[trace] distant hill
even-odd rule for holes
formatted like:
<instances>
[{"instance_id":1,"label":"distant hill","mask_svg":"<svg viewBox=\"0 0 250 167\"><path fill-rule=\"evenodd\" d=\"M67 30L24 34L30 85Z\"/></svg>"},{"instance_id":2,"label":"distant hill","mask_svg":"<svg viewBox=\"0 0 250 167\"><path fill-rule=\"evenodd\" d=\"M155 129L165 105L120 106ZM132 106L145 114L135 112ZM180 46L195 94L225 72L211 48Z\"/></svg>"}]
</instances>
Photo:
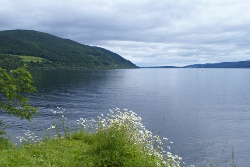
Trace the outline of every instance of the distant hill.
<instances>
[{"instance_id":1,"label":"distant hill","mask_svg":"<svg viewBox=\"0 0 250 167\"><path fill-rule=\"evenodd\" d=\"M147 67L140 67L143 68L178 68L180 67L172 66L151 66Z\"/></svg>"},{"instance_id":2,"label":"distant hill","mask_svg":"<svg viewBox=\"0 0 250 167\"><path fill-rule=\"evenodd\" d=\"M157 66L141 67L142 68L250 68L250 60L246 61L230 62L213 63L199 64L194 64L181 67L171 66Z\"/></svg>"},{"instance_id":3,"label":"distant hill","mask_svg":"<svg viewBox=\"0 0 250 167\"><path fill-rule=\"evenodd\" d=\"M185 66L183 67L186 68L250 68L250 61L241 61L237 62L228 62L214 63L200 64L196 64Z\"/></svg>"},{"instance_id":4,"label":"distant hill","mask_svg":"<svg viewBox=\"0 0 250 167\"><path fill-rule=\"evenodd\" d=\"M5 31L0 31L0 67L6 67L13 68L21 63L26 62L30 68L35 69L105 69L130 68L137 68L137 66L131 62L123 58L119 55L103 48L81 44L76 42L69 39L65 39L54 36L46 33L30 30L9 30Z\"/></svg>"}]
</instances>

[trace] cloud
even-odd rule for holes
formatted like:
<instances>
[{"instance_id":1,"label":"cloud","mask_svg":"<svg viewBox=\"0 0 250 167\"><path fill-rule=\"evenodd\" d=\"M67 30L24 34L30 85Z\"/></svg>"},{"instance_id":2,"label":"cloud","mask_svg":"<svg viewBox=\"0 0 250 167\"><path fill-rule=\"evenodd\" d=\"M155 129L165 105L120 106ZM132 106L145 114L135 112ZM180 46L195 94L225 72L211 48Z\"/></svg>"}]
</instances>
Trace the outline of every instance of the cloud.
<instances>
[{"instance_id":1,"label":"cloud","mask_svg":"<svg viewBox=\"0 0 250 167\"><path fill-rule=\"evenodd\" d=\"M169 65L176 65L180 66L189 64L198 63L246 60L249 54L250 16L248 13L250 6L249 0L176 0L157 1L149 0L105 0L73 0L69 1L63 0L56 0L50 1L46 0L40 1L25 0L21 1L17 0L0 0L1 7L0 8L0 30L13 29L31 29L50 33L64 38L68 38L85 44L101 46L111 50L130 60L140 66Z\"/></svg>"}]
</instances>

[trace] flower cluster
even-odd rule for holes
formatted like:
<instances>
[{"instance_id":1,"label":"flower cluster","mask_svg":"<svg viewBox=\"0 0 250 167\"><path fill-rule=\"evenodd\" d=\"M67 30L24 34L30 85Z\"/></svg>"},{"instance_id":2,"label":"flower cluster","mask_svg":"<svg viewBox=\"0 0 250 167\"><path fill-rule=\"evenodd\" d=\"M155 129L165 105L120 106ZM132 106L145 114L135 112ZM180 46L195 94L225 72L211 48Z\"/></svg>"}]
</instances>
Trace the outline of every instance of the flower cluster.
<instances>
[{"instance_id":1,"label":"flower cluster","mask_svg":"<svg viewBox=\"0 0 250 167\"><path fill-rule=\"evenodd\" d=\"M24 137L22 136L15 137L20 140L18 141L21 143L37 143L42 142L42 138L40 138L32 132L29 130L23 130L24 134Z\"/></svg>"},{"instance_id":2,"label":"flower cluster","mask_svg":"<svg viewBox=\"0 0 250 167\"><path fill-rule=\"evenodd\" d=\"M64 115L64 113L65 109L63 108L57 107L56 110L51 109L53 110L49 110L55 115L61 115L59 116L63 118L66 119L67 119Z\"/></svg>"},{"instance_id":3,"label":"flower cluster","mask_svg":"<svg viewBox=\"0 0 250 167\"><path fill-rule=\"evenodd\" d=\"M109 114L105 115L101 114L102 115L97 117L97 121L92 119L91 121L88 121L82 118L81 118L75 122L79 125L83 125L84 129L89 128L93 128L98 131L101 130L106 130L110 128L114 128L114 126L117 130L121 129L125 129L124 128L128 130L129 134L128 134L130 139L133 143L135 145L139 145L144 152L147 152L148 155L152 155L153 156L158 157L159 161L156 165L159 166L167 166L178 167L180 166L180 162L182 158L177 156L178 155L173 155L171 154L173 153L164 151L163 148L164 143L163 142L158 135L153 135L153 133L145 128L145 127L142 123L142 118L135 113L135 112L125 109L124 108L122 112L119 108L114 109L116 110L110 110ZM168 139L167 138L163 138L164 142L168 141ZM167 148L170 149L169 145Z\"/></svg>"},{"instance_id":4,"label":"flower cluster","mask_svg":"<svg viewBox=\"0 0 250 167\"><path fill-rule=\"evenodd\" d=\"M170 151L170 147L167 143L171 144L174 143L170 141L165 137L161 139L158 135L154 135L151 131L147 130L142 123L142 118L132 111L125 109L122 110L118 108L114 109L115 110L110 110L108 114L104 115L105 114L101 114L97 118L97 120L93 119L89 120L82 118L76 120L75 123L76 127L75 130L80 130L84 132L93 132L98 133L103 131L107 131L111 129L114 129L118 131L122 131L126 133L125 136L131 145L141 148L139 149L149 156L157 157L157 161L155 166L164 166L179 167L181 162L182 158L176 155L173 155ZM47 134L45 138L50 138L51 134L55 134L52 138L62 138L61 131L64 130L65 137L69 133L69 129L65 126L65 122L66 118L63 113L64 109L58 108L56 109L60 111L51 110L52 113L60 116L62 120L62 125L59 126L59 124L54 122L47 130ZM18 137L21 144L23 142L28 142L33 143L42 142L42 139L41 139L33 133L26 129L24 132L25 137ZM167 148L168 152L163 149L163 146ZM53 133L54 129L57 133Z\"/></svg>"},{"instance_id":5,"label":"flower cluster","mask_svg":"<svg viewBox=\"0 0 250 167\"><path fill-rule=\"evenodd\" d=\"M62 135L62 131L66 137L66 134L67 136L69 130L68 129L66 126L66 124L65 120L67 120L67 116L66 118L64 114L65 109L63 108L57 107L56 110L50 110L52 114L59 116L61 119L61 124L58 123L57 120L53 120L53 124L48 128L47 129L45 139L47 139L51 138L51 136L54 138L63 138ZM54 132L52 131L55 130ZM68 124L70 124L69 122Z\"/></svg>"}]
</instances>

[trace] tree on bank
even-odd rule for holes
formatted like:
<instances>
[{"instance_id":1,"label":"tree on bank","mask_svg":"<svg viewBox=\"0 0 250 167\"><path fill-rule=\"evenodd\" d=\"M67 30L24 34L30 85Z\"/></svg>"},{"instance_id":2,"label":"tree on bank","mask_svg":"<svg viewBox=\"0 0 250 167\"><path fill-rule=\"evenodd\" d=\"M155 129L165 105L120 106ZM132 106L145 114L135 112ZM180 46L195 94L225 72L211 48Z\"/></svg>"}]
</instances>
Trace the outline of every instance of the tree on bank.
<instances>
[{"instance_id":1,"label":"tree on bank","mask_svg":"<svg viewBox=\"0 0 250 167\"><path fill-rule=\"evenodd\" d=\"M29 104L29 100L25 95L29 94L37 90L36 89L33 85L32 87L33 80L31 75L27 69L27 65L25 65L21 67L16 69L9 72L6 70L0 67L0 112L4 112L10 114L8 115L13 115L21 119L25 119L30 120L33 114L37 115L37 108L36 108ZM0 135L6 134L5 133L4 128L0 128ZM2 123L0 119L0 124L2 127Z\"/></svg>"}]
</instances>

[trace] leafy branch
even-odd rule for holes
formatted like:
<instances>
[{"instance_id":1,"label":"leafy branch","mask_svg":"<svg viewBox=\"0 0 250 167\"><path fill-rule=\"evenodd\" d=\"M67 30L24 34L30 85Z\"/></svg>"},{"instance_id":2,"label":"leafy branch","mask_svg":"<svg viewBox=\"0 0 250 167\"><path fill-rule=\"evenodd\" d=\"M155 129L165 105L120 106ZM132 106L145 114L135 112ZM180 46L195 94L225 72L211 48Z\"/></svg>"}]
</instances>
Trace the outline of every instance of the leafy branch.
<instances>
[{"instance_id":1,"label":"leafy branch","mask_svg":"<svg viewBox=\"0 0 250 167\"><path fill-rule=\"evenodd\" d=\"M32 114L38 115L37 110L38 109L29 104L29 100L25 95L29 94L36 91L36 87L32 86L33 81L31 75L27 69L27 65L23 65L23 67L21 67L15 70L13 70L9 72L6 70L2 68L0 68L0 112L6 112L10 115L13 115L21 119L24 119L31 120ZM0 131L0 134L3 134L3 132L1 133Z\"/></svg>"}]
</instances>

